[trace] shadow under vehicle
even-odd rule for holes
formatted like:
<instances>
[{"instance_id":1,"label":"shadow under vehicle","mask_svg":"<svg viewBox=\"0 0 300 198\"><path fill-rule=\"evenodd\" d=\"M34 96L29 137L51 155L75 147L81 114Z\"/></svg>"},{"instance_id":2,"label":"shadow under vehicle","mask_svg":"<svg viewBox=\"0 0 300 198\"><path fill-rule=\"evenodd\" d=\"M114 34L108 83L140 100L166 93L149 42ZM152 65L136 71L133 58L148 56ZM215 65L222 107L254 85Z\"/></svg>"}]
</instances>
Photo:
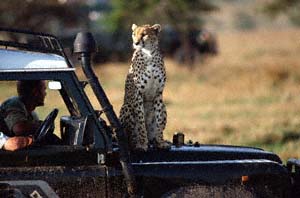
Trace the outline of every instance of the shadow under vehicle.
<instances>
[{"instance_id":1,"label":"shadow under vehicle","mask_svg":"<svg viewBox=\"0 0 300 198\"><path fill-rule=\"evenodd\" d=\"M31 147L13 152L0 150L0 197L14 196L19 197L243 197L299 197L300 179L300 161L291 158L285 165L276 154L257 148L225 145L189 144L184 144L183 134L174 135L172 148L168 150L155 150L150 148L147 152L130 152L127 147L127 138L117 117L97 77L94 73L91 64L91 55L96 47L91 33L78 33L74 43L74 52L78 54L82 68L87 80L81 81L75 73L76 69L69 60L57 38L48 34L1 28L0 32L32 37L31 42L17 42L4 39L0 40L0 81L33 80L47 80L59 93L67 109L68 115L58 116L63 145L35 145ZM51 133L58 109L53 110L45 120L39 134ZM101 106L101 110L95 110L85 90L88 83ZM108 124L101 118L105 114Z\"/></svg>"}]
</instances>

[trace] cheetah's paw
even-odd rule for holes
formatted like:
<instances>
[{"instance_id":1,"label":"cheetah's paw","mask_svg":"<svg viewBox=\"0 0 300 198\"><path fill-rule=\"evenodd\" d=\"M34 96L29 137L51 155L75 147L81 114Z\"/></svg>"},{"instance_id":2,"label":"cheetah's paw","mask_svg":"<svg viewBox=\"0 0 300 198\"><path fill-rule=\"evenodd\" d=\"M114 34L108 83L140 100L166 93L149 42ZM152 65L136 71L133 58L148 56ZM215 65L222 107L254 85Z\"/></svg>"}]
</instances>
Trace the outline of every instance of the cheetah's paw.
<instances>
[{"instance_id":1,"label":"cheetah's paw","mask_svg":"<svg viewBox=\"0 0 300 198\"><path fill-rule=\"evenodd\" d=\"M132 149L133 151L142 152L146 152L148 150L148 146L146 145L135 145Z\"/></svg>"},{"instance_id":2,"label":"cheetah's paw","mask_svg":"<svg viewBox=\"0 0 300 198\"><path fill-rule=\"evenodd\" d=\"M164 149L165 150L166 149L167 150L171 148L171 143L167 141L163 140L159 142L158 141L154 141L153 143L153 147L157 149Z\"/></svg>"}]
</instances>

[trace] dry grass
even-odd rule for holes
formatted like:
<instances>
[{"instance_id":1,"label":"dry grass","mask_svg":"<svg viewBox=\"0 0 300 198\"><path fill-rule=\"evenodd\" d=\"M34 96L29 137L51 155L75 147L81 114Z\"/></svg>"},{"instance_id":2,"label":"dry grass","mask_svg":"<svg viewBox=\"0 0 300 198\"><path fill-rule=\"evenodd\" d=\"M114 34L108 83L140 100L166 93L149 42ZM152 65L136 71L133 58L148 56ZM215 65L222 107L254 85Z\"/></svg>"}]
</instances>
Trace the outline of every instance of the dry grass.
<instances>
[{"instance_id":1,"label":"dry grass","mask_svg":"<svg viewBox=\"0 0 300 198\"><path fill-rule=\"evenodd\" d=\"M183 131L188 139L202 143L214 143L259 146L277 153L284 159L291 157L300 157L300 150L297 146L300 142L300 57L300 30L286 30L284 31L271 31L224 33L219 35L220 55L209 59L202 63L196 63L194 70L190 70L188 66L179 65L171 60L165 59L167 70L168 80L164 95L168 112L168 122L165 132L165 138L171 139L173 132ZM117 113L122 105L124 90L124 83L129 63L111 63L97 68L97 73Z\"/></svg>"},{"instance_id":2,"label":"dry grass","mask_svg":"<svg viewBox=\"0 0 300 198\"><path fill-rule=\"evenodd\" d=\"M169 59L165 59L168 79L164 95L168 113L168 121L164 136L170 141L174 132L183 131L188 139L202 143L214 143L258 146L276 153L285 160L290 157L300 157L300 109L300 30L270 31L223 33L219 35L220 54L216 57L208 59L203 63L196 63L194 70L190 70L188 66L179 65ZM117 114L123 102L124 84L129 63L110 63L96 67L96 72ZM47 106L38 110L42 118L55 106L60 108L64 106L61 100L57 101L58 95L49 90L46 102ZM0 97L1 102L8 95L13 95L14 85L9 83L0 88L5 95ZM91 93L91 88L87 90L96 109L100 108L98 103ZM60 116L67 112L62 110Z\"/></svg>"}]
</instances>

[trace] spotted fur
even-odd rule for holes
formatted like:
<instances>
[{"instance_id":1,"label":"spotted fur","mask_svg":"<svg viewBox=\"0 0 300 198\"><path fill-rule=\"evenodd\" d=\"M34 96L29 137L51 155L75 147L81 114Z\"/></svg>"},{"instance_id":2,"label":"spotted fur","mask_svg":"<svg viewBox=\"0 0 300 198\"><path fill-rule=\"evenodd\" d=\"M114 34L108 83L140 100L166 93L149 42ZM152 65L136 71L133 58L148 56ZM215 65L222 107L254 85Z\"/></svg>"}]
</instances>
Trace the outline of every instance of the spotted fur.
<instances>
[{"instance_id":1,"label":"spotted fur","mask_svg":"<svg viewBox=\"0 0 300 198\"><path fill-rule=\"evenodd\" d=\"M169 145L163 139L163 131L165 128L167 120L167 115L165 105L163 102L163 91L166 80L166 74L162 55L160 53L158 36L161 29L161 25L157 24L152 26L148 25L138 26L133 23L132 28L133 33L132 35L134 52L131 65L125 83L125 91L124 102L120 112L120 120L125 130L129 137L130 148L133 150L147 150L149 145L151 142L153 146L159 148L167 148Z\"/></svg>"}]
</instances>

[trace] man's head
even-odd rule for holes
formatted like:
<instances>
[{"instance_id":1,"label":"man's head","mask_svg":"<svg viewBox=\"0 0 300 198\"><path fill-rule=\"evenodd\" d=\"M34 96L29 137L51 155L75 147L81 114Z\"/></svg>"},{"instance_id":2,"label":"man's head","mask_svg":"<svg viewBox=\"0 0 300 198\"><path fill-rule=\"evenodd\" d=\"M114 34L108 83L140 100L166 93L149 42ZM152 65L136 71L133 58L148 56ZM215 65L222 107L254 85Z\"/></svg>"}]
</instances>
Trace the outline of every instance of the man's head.
<instances>
[{"instance_id":1,"label":"man's head","mask_svg":"<svg viewBox=\"0 0 300 198\"><path fill-rule=\"evenodd\" d=\"M44 101L46 94L46 82L42 80L26 80L22 81L18 81L17 84L17 90L19 97L20 97L25 101L28 103L29 103L34 106L42 106L44 105Z\"/></svg>"}]
</instances>

